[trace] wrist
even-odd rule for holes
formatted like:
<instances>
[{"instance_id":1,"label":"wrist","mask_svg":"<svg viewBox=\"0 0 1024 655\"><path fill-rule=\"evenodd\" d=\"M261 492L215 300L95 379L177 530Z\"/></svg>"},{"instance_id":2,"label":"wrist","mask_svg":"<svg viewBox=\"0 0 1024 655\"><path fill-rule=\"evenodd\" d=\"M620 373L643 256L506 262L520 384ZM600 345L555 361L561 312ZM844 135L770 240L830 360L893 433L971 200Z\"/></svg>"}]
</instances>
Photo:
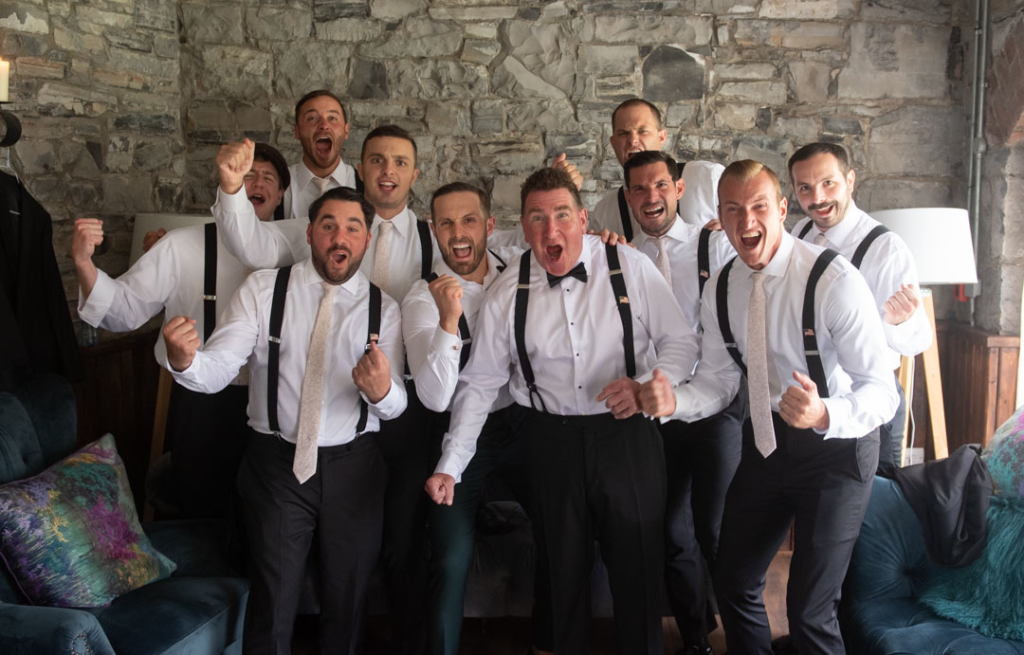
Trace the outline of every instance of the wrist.
<instances>
[{"instance_id":1,"label":"wrist","mask_svg":"<svg viewBox=\"0 0 1024 655\"><path fill-rule=\"evenodd\" d=\"M228 181L222 180L220 183L220 188L225 194L232 195L236 194L242 187L243 185L242 181Z\"/></svg>"},{"instance_id":2,"label":"wrist","mask_svg":"<svg viewBox=\"0 0 1024 655\"><path fill-rule=\"evenodd\" d=\"M445 316L441 318L440 323L441 329L450 334L455 335L458 333L458 317Z\"/></svg>"}]
</instances>

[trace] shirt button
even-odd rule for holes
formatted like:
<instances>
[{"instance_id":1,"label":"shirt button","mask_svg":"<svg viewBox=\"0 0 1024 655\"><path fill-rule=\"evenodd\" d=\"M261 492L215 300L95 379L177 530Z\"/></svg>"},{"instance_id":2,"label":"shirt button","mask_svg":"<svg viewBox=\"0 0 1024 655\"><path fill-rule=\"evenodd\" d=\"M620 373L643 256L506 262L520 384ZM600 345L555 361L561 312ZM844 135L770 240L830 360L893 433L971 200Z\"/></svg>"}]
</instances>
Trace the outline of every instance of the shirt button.
<instances>
[{"instance_id":1,"label":"shirt button","mask_svg":"<svg viewBox=\"0 0 1024 655\"><path fill-rule=\"evenodd\" d=\"M578 385L578 389L580 389L581 391L582 387L581 384L579 387Z\"/></svg>"}]
</instances>

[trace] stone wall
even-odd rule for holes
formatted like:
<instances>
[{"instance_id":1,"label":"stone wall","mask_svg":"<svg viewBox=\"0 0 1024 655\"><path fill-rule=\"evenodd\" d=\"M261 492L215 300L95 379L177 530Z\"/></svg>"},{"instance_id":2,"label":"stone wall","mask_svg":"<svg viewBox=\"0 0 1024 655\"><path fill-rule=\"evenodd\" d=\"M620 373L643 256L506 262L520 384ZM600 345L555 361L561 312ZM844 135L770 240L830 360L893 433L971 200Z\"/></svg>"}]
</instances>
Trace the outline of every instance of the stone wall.
<instances>
[{"instance_id":1,"label":"stone wall","mask_svg":"<svg viewBox=\"0 0 1024 655\"><path fill-rule=\"evenodd\" d=\"M1024 84L1021 79L1024 68L1024 7L1015 2L994 0L990 8L991 14L990 42L992 55L987 78L986 117L986 140L989 148L982 161L982 220L979 232L979 276L982 293L977 299L975 317L978 324L986 329L1004 334L1020 334L1022 287L1024 283Z\"/></svg>"},{"instance_id":2,"label":"stone wall","mask_svg":"<svg viewBox=\"0 0 1024 655\"><path fill-rule=\"evenodd\" d=\"M220 143L246 135L275 144L294 162L299 151L291 129L295 99L310 89L325 86L347 99L352 128L345 159L353 163L364 135L375 125L393 121L416 135L421 155L415 210L425 214L423 200L437 185L456 179L476 180L493 192L497 214L507 225L518 212L518 186L528 173L562 151L583 171L588 203L618 184L620 170L609 145L611 108L627 97L642 95L662 107L672 152L683 159L759 158L781 172L795 147L820 138L849 145L858 168L858 203L867 208L963 204L965 165L965 36L973 2L965 0L669 0L561 0L554 2L514 2L510 0L39 0L15 2L0 0L1 55L13 60L14 106L27 128L11 162L59 222L58 250L66 250L69 217L98 214L108 218L116 239L99 265L115 274L124 269L130 216L143 210L205 212L214 196L213 158Z\"/></svg>"}]
</instances>

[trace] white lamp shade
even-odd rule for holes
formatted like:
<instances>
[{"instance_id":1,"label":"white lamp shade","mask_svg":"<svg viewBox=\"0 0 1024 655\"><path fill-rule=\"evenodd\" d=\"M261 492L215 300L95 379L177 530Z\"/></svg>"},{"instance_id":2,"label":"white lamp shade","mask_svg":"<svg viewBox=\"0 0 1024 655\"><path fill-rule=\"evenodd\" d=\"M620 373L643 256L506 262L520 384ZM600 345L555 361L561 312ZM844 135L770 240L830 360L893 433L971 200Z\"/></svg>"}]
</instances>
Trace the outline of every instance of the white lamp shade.
<instances>
[{"instance_id":1,"label":"white lamp shade","mask_svg":"<svg viewBox=\"0 0 1024 655\"><path fill-rule=\"evenodd\" d=\"M920 283L924 285L955 284L976 284L977 279L973 245L971 237L969 215L966 209L952 208L914 208L870 212L871 216L900 236L909 248L916 261Z\"/></svg>"},{"instance_id":2,"label":"white lamp shade","mask_svg":"<svg viewBox=\"0 0 1024 655\"><path fill-rule=\"evenodd\" d=\"M213 216L209 213L201 215L192 215L161 213L142 213L136 215L132 237L132 245L130 253L129 266L133 265L143 253L142 243L145 235L148 231L153 231L163 228L169 232L177 228L214 222Z\"/></svg>"}]
</instances>

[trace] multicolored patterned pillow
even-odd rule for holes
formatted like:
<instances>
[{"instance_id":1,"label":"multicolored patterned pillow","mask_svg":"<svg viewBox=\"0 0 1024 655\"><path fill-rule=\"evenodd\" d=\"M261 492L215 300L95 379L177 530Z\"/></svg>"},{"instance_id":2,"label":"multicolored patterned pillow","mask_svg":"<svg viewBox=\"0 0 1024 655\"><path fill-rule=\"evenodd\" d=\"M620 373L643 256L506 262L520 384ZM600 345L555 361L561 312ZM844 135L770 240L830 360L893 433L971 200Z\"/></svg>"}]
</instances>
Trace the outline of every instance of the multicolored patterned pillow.
<instances>
[{"instance_id":1,"label":"multicolored patterned pillow","mask_svg":"<svg viewBox=\"0 0 1024 655\"><path fill-rule=\"evenodd\" d=\"M123 464L116 450L114 437L107 435L33 477L0 486L0 556L25 595L33 604L60 607L98 607L107 605L119 595L170 575L177 565L153 548L140 526Z\"/></svg>"},{"instance_id":2,"label":"multicolored patterned pillow","mask_svg":"<svg viewBox=\"0 0 1024 655\"><path fill-rule=\"evenodd\" d=\"M1018 410L998 428L981 455L987 466L992 477L996 495L1020 498L1024 497L1024 406Z\"/></svg>"}]
</instances>

